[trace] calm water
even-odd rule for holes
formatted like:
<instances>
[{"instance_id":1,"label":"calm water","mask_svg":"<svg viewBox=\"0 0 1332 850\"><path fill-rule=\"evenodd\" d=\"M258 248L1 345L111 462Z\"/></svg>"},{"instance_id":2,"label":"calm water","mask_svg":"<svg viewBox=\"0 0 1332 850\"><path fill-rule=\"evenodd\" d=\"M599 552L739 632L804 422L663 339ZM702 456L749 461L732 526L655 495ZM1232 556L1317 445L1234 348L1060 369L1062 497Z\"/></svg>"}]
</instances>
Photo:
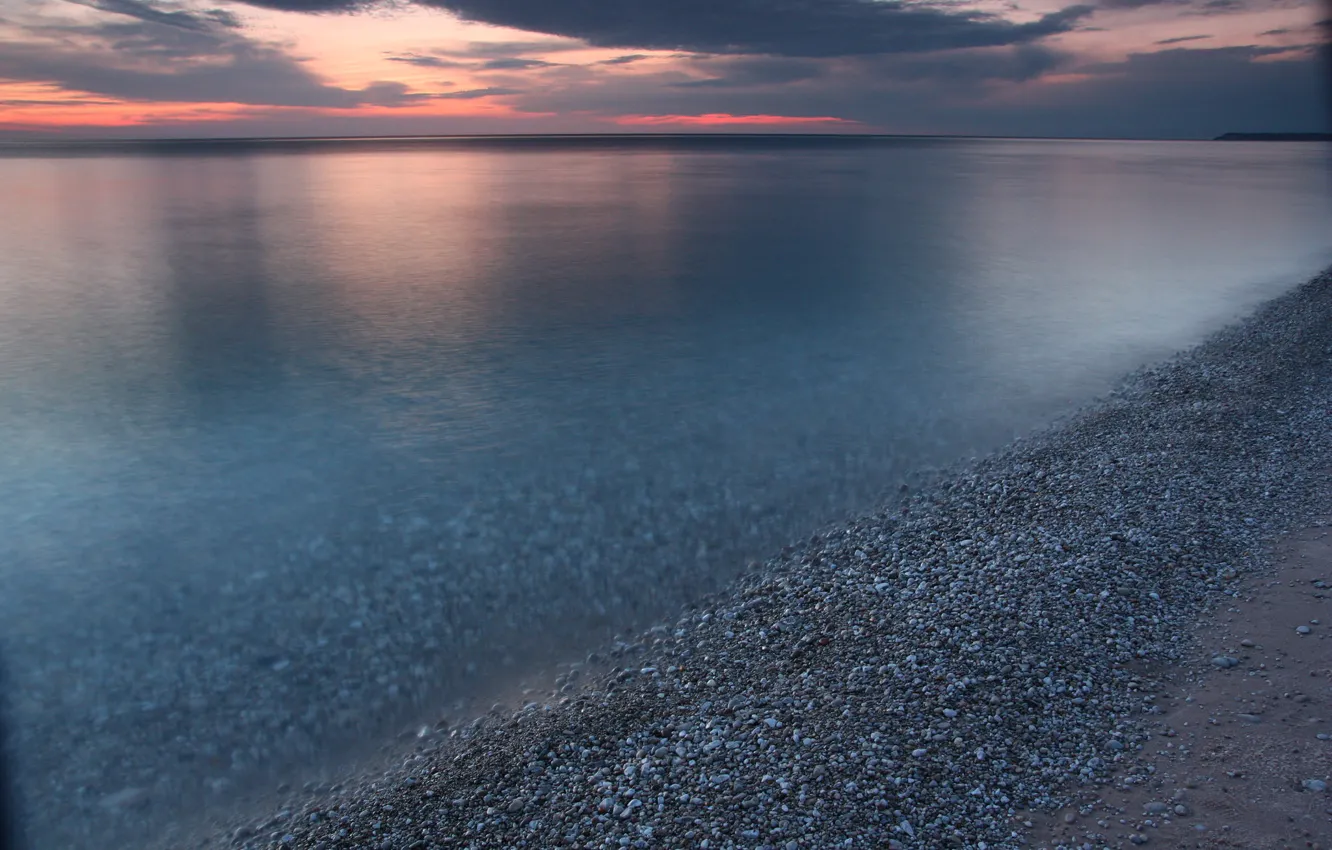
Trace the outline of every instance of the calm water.
<instances>
[{"instance_id":1,"label":"calm water","mask_svg":"<svg viewBox=\"0 0 1332 850\"><path fill-rule=\"evenodd\" d=\"M576 660L613 632L650 625L724 582L743 564L850 512L870 507L931 466L991 448L1106 390L1121 373L1174 352L1332 262L1327 145L919 140L872 144L707 142L251 146L0 156L0 623L10 656L28 802L39 846L104 847L107 835L189 822L284 780L315 779L363 753L355 745L443 715L456 724L527 681L547 663Z\"/></svg>"}]
</instances>

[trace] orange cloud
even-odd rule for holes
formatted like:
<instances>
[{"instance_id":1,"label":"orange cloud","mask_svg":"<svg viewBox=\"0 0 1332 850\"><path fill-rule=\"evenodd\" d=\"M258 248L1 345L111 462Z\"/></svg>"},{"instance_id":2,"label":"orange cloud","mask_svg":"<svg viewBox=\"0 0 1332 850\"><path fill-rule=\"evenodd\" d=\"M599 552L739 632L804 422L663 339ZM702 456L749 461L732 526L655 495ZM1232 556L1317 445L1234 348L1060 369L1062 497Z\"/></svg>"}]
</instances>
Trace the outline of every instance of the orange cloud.
<instances>
[{"instance_id":1,"label":"orange cloud","mask_svg":"<svg viewBox=\"0 0 1332 850\"><path fill-rule=\"evenodd\" d=\"M627 115L614 117L610 120L617 125L630 126L751 126L814 125L831 125L860 126L859 122L828 116L735 115L724 113L710 113L699 115Z\"/></svg>"}]
</instances>

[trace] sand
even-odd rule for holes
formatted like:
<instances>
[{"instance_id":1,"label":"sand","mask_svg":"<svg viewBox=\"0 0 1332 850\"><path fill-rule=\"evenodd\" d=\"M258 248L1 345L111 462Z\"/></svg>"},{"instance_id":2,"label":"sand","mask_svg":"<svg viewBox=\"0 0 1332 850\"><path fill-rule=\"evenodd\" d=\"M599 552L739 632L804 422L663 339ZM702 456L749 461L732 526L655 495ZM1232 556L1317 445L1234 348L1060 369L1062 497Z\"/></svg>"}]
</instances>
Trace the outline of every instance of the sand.
<instances>
[{"instance_id":1,"label":"sand","mask_svg":"<svg viewBox=\"0 0 1332 850\"><path fill-rule=\"evenodd\" d=\"M1146 845L1176 848L1323 848L1332 847L1332 797L1316 783L1332 784L1332 564L1332 523L1325 523L1286 537L1275 550L1276 570L1251 577L1241 585L1232 604L1219 607L1192 635L1197 650L1185 663L1159 671L1166 686L1147 703L1158 738L1139 754L1153 777L1143 784L1126 784L1123 770L1112 785L1080 794L1077 805L1052 814L1028 814L1031 847L1134 847L1134 836ZM1221 669L1211 659L1229 656L1240 664Z\"/></svg>"}]
</instances>

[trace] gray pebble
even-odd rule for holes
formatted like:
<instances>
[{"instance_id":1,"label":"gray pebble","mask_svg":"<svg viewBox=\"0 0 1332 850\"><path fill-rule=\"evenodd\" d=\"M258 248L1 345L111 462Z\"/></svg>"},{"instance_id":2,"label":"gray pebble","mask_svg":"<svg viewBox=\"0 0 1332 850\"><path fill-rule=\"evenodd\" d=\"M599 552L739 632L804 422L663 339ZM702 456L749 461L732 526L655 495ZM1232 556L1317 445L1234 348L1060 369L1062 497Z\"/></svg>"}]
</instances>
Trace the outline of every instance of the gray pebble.
<instances>
[{"instance_id":1,"label":"gray pebble","mask_svg":"<svg viewBox=\"0 0 1332 850\"><path fill-rule=\"evenodd\" d=\"M1020 806L1059 810L1066 788L1104 783L1111 768L1107 754L1134 751L1160 729L1151 722L1161 684L1143 668L1198 649L1181 641L1200 610L1234 592L1220 563L1251 570L1270 537L1323 511L1332 426L1326 417L1282 415L1277 410L1325 411L1332 388L1304 351L1332 349L1332 277L1323 278L1191 353L1133 378L1105 402L991 457L939 472L938 483L912 487L903 502L814 535L650 632L619 637L597 655L619 671L587 668L577 693L519 714L499 713L469 726L463 705L439 751L409 766L441 794L430 803L377 775L335 798L348 815L291 826L298 845L369 846L370 835L412 835L434 820L447 835L472 831L478 846L722 847L738 841L775 848L1011 846L1011 813ZM661 546L669 528L653 527L656 543L617 554L618 564ZM371 618L349 647L389 637ZM533 801L531 818L503 816L517 800ZM305 655L280 680L288 683L308 670ZM1240 660L1219 654L1228 670Z\"/></svg>"}]
</instances>

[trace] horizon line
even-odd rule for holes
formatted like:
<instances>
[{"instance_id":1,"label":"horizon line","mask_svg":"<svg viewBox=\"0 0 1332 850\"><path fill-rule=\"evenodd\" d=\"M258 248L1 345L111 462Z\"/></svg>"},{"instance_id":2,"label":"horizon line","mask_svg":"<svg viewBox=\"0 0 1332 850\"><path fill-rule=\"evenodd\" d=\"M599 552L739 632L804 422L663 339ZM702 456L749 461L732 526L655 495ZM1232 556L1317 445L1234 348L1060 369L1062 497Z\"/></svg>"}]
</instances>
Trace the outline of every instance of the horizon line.
<instances>
[{"instance_id":1,"label":"horizon line","mask_svg":"<svg viewBox=\"0 0 1332 850\"><path fill-rule=\"evenodd\" d=\"M81 137L0 135L0 147L23 147L46 146L71 147L130 144L213 144L334 142L491 141L680 139L756 139L848 140L935 139L1050 141L1130 141L1137 142L1216 141L1225 136L1327 136L1321 133L1265 132L1230 131L1213 137L1168 137L1073 136L928 133L806 132L728 132L708 131L630 132L603 132L416 134L278 136L143 136L129 137L101 136Z\"/></svg>"}]
</instances>

